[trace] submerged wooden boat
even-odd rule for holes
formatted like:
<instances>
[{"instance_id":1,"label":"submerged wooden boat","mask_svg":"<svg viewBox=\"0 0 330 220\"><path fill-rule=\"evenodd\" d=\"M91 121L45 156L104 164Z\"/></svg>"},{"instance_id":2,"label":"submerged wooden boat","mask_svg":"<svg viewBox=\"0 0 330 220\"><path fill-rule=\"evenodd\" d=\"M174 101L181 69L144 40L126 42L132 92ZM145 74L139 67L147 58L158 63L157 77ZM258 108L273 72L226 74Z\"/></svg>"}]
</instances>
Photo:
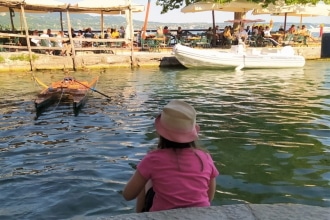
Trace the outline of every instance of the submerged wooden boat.
<instances>
[{"instance_id":1,"label":"submerged wooden boat","mask_svg":"<svg viewBox=\"0 0 330 220\"><path fill-rule=\"evenodd\" d=\"M74 77L70 76L66 76L60 81L54 82L49 86L47 86L40 81L36 77L35 79L39 84L46 88L40 92L35 100L35 105L37 112L37 117L41 110L47 107L55 102L67 101L72 102L75 115L77 115L79 110L84 104L86 100L89 91L94 91L94 87L95 87L99 77L95 77L91 82L83 81L77 81Z\"/></svg>"}]
</instances>

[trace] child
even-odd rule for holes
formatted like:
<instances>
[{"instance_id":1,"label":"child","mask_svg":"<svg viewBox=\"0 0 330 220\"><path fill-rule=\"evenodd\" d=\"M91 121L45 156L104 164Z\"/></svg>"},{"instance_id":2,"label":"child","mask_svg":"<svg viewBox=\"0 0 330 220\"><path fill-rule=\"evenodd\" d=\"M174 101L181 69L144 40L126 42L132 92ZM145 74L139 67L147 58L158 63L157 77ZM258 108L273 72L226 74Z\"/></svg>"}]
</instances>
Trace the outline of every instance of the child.
<instances>
[{"instance_id":1,"label":"child","mask_svg":"<svg viewBox=\"0 0 330 220\"><path fill-rule=\"evenodd\" d=\"M137 198L136 212L149 211L156 211L188 207L202 207L209 206L214 197L216 186L216 182L215 178L219 174L210 155L204 151L197 148L195 142L198 138L199 127L196 123L196 112L194 108L185 102L177 100L173 100L165 106L162 113L156 118L155 123L156 130L160 137L157 149L147 154L138 165L135 173L128 182L123 191L123 195L126 200L131 200Z\"/></svg>"}]
</instances>

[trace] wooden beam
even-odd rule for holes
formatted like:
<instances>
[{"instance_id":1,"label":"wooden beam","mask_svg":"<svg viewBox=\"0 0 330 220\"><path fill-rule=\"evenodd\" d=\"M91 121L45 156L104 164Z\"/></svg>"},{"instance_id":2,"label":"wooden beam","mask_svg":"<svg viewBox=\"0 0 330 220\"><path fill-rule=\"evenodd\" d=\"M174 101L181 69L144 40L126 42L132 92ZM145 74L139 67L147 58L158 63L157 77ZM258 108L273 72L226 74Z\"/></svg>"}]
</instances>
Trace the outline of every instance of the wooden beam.
<instances>
[{"instance_id":1,"label":"wooden beam","mask_svg":"<svg viewBox=\"0 0 330 220\"><path fill-rule=\"evenodd\" d=\"M30 63L30 70L32 71L34 69L34 65L32 57L32 52L30 42L28 27L26 19L25 12L23 5L21 3L21 11L24 23L26 37L27 45L29 53Z\"/></svg>"},{"instance_id":2,"label":"wooden beam","mask_svg":"<svg viewBox=\"0 0 330 220\"><path fill-rule=\"evenodd\" d=\"M73 70L76 71L75 60L75 49L72 36L71 25L70 17L69 13L69 9L67 7L67 17L68 33L71 46L72 57L73 65Z\"/></svg>"}]
</instances>

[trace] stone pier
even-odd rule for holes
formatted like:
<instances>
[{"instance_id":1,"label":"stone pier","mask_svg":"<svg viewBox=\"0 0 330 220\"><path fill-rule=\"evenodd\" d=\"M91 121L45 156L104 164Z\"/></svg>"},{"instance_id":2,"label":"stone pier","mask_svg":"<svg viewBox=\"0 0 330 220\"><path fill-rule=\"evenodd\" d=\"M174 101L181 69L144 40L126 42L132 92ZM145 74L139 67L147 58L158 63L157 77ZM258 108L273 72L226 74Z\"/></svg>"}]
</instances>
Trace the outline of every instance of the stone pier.
<instances>
[{"instance_id":1,"label":"stone pier","mask_svg":"<svg viewBox=\"0 0 330 220\"><path fill-rule=\"evenodd\" d=\"M89 218L87 219L110 220L186 220L330 220L330 207L323 207L294 204L241 204L237 205L232 205L214 206L202 208L190 208L178 209L156 212L142 213L126 214L107 217Z\"/></svg>"},{"instance_id":2,"label":"stone pier","mask_svg":"<svg viewBox=\"0 0 330 220\"><path fill-rule=\"evenodd\" d=\"M97 69L120 68L131 68L131 61L133 61L135 67L179 67L181 65L171 52L172 52L171 48L163 48L159 52L137 51L133 52L133 59L131 59L131 51L124 49L119 49L115 50L111 53L93 53L88 51L77 53L75 60L74 58L76 70ZM73 61L72 57L64 56L55 56L35 53L34 57L33 66L34 70L45 70L49 69L60 70L73 70ZM21 51L23 52L0 52L0 56L4 58L4 62L0 63L0 72L25 71L30 71L31 67L29 61L23 61L14 58L25 56L28 57L28 52ZM321 46L316 47L294 47L295 52L305 57L306 60L320 59L321 55ZM249 48L247 49L266 50L276 50L281 48ZM210 49L213 50L226 50L224 49Z\"/></svg>"}]
</instances>

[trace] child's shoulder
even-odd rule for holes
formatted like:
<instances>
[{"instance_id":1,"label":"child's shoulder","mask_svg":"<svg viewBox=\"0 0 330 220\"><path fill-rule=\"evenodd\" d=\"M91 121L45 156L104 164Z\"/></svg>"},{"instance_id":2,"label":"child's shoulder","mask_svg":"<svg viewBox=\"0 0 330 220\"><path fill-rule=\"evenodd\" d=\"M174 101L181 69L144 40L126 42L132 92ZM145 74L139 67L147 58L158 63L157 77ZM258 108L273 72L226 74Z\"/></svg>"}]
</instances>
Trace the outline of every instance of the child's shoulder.
<instances>
[{"instance_id":1,"label":"child's shoulder","mask_svg":"<svg viewBox=\"0 0 330 220\"><path fill-rule=\"evenodd\" d=\"M195 149L195 153L196 152L201 155L203 155L208 158L210 158L211 157L209 153L206 151L202 149Z\"/></svg>"},{"instance_id":2,"label":"child's shoulder","mask_svg":"<svg viewBox=\"0 0 330 220\"><path fill-rule=\"evenodd\" d=\"M147 155L156 155L163 154L164 153L164 149L153 149L149 151L148 151Z\"/></svg>"}]
</instances>

